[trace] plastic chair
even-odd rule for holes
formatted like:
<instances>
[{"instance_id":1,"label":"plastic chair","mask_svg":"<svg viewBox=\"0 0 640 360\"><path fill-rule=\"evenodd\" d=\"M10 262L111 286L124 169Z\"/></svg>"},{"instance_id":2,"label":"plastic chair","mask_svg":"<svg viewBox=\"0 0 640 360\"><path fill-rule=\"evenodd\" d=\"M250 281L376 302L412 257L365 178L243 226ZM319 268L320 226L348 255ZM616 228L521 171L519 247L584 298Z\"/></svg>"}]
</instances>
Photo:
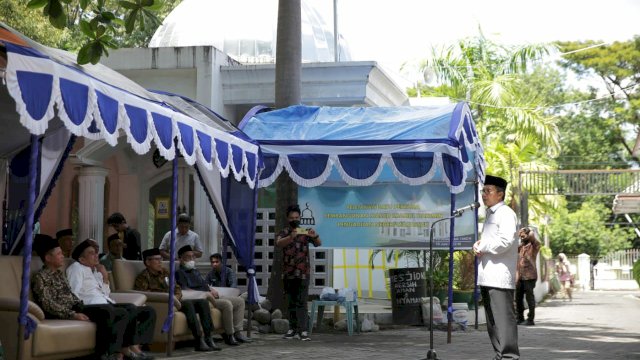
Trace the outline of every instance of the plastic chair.
<instances>
[{"instance_id":1,"label":"plastic chair","mask_svg":"<svg viewBox=\"0 0 640 360\"><path fill-rule=\"evenodd\" d=\"M312 304L311 315L309 323L309 334L311 334L316 316L316 311L318 318L318 329L321 325L325 306L341 306L345 308L348 332L349 336L353 335L354 324L353 323L355 314L355 321L358 334L360 331L360 327L358 319L358 307L357 300L351 301L343 301L343 302L324 300L313 300Z\"/></svg>"}]
</instances>

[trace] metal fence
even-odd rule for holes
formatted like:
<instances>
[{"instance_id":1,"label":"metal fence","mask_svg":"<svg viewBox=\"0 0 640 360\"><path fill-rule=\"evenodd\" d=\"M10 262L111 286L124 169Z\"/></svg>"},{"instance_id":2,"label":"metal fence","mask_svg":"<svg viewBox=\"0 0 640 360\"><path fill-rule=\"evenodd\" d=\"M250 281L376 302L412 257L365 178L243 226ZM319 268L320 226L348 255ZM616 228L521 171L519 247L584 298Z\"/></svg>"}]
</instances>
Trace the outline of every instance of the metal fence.
<instances>
[{"instance_id":1,"label":"metal fence","mask_svg":"<svg viewBox=\"0 0 640 360\"><path fill-rule=\"evenodd\" d=\"M633 278L632 269L634 264L640 257L640 249L630 249L626 250L623 250L608 254L598 259L598 264L596 265L598 273L597 278L601 279L618 280L632 280Z\"/></svg>"}]
</instances>

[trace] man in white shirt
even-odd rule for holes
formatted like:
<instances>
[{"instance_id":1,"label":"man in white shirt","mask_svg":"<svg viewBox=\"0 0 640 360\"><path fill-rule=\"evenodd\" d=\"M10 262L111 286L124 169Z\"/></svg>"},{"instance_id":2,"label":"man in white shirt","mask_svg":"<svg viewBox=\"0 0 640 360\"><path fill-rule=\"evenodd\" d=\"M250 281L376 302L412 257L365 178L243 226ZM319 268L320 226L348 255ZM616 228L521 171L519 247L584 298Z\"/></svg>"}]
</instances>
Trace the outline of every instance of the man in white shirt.
<instances>
[{"instance_id":1,"label":"man in white shirt","mask_svg":"<svg viewBox=\"0 0 640 360\"><path fill-rule=\"evenodd\" d=\"M99 263L97 243L91 239L86 239L75 247L72 253L72 258L76 261L67 268L66 273L69 284L73 293L81 299L86 306L94 306L99 307L113 314L114 317L126 317L128 321L122 322L124 328L115 330L122 332L122 354L125 358L147 360L153 359L153 357L143 352L139 344L150 344L153 340L153 334L156 318L155 310L148 306L136 306L132 304L118 304L109 297L110 291L108 274L104 266Z\"/></svg>"},{"instance_id":2,"label":"man in white shirt","mask_svg":"<svg viewBox=\"0 0 640 360\"><path fill-rule=\"evenodd\" d=\"M203 247L199 239L199 235L190 229L191 220L188 214L183 213L178 216L177 223L177 229L175 246L176 252L183 247L188 245L192 247L196 258L200 258L203 253ZM168 231L164 236L159 247L162 256L164 260L169 260L170 256L169 255L171 235L171 231Z\"/></svg>"},{"instance_id":3,"label":"man in white shirt","mask_svg":"<svg viewBox=\"0 0 640 360\"><path fill-rule=\"evenodd\" d=\"M483 202L487 208L481 239L474 244L473 249L480 261L478 269L478 284L481 288L481 293L485 309L487 322L487 328L493 348L496 352L495 359L520 359L519 353L516 316L513 304L518 253L518 242L516 238L517 217L514 211L504 203L507 181L498 177L487 175L485 179L482 195Z\"/></svg>"}]
</instances>

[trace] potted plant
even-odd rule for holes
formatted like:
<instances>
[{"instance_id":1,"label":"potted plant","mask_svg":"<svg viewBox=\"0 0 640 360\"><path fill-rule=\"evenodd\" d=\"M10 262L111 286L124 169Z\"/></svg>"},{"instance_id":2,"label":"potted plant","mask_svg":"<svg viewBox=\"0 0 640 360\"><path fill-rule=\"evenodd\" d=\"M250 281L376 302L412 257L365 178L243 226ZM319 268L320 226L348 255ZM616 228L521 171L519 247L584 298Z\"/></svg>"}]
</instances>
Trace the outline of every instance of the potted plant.
<instances>
[{"instance_id":1,"label":"potted plant","mask_svg":"<svg viewBox=\"0 0 640 360\"><path fill-rule=\"evenodd\" d=\"M458 251L454 253L454 271L453 286L454 284L453 298L452 302L457 303L467 303L470 309L474 308L473 294L475 283L475 256L471 250L465 251Z\"/></svg>"}]
</instances>

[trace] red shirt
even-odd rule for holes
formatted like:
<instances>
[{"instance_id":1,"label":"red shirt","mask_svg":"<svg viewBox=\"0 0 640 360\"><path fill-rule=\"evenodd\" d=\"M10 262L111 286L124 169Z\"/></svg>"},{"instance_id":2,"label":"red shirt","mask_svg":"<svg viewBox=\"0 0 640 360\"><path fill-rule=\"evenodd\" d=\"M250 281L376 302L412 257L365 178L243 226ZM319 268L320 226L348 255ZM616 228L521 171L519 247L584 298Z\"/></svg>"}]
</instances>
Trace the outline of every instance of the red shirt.
<instances>
[{"instance_id":1,"label":"red shirt","mask_svg":"<svg viewBox=\"0 0 640 360\"><path fill-rule=\"evenodd\" d=\"M310 236L300 234L296 236L296 238L289 244L283 247L283 278L296 278L307 279L310 273L309 250L309 244L314 244ZM287 227L278 234L277 239L289 236L291 229Z\"/></svg>"}]
</instances>

